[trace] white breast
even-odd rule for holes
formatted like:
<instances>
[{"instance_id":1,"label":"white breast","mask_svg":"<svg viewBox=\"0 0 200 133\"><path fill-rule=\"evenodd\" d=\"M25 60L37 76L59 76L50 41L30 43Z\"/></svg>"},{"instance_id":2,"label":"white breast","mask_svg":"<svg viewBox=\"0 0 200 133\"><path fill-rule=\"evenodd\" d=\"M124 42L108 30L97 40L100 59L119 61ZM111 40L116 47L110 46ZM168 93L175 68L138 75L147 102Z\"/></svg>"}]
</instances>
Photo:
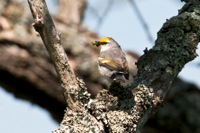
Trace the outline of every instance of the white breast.
<instances>
[{"instance_id":1,"label":"white breast","mask_svg":"<svg viewBox=\"0 0 200 133\"><path fill-rule=\"evenodd\" d=\"M105 51L111 47L107 45L103 45L102 47L101 45L101 49L100 52Z\"/></svg>"}]
</instances>

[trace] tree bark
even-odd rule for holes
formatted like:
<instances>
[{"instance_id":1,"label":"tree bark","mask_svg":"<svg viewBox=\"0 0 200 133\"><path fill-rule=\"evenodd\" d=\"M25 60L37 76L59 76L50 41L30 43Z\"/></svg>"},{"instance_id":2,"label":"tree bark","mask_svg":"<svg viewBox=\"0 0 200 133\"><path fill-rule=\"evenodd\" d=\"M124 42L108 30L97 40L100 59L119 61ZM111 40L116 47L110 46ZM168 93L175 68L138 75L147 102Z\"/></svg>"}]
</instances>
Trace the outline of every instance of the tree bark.
<instances>
[{"instance_id":1,"label":"tree bark","mask_svg":"<svg viewBox=\"0 0 200 133\"><path fill-rule=\"evenodd\" d=\"M1 85L5 87L9 92L13 92L17 97L23 98L30 100L34 103L36 103L47 109L51 112L53 117L60 121L63 116L57 114L62 114L65 106L65 102L61 87L58 80L57 75L53 67L52 63L44 46L40 37L36 33L31 24L32 20L29 7L23 3L18 1L1 1L2 8L1 12L2 16L0 16L0 49L1 53L0 60L0 73ZM102 87L106 85L105 82L100 81L98 72L95 68L96 64L95 55L97 55L97 50L89 45L87 43L97 38L97 35L93 32L87 29L80 25L75 27L63 23L56 18L56 23L58 29L62 34L62 42L67 42L69 44L63 43L65 51L68 52L69 62L73 68L79 76L86 79L85 81L90 87L95 86L95 88L90 91L96 93L96 90L102 89ZM85 59L90 60L85 63ZM76 49L78 45L79 49ZM82 59L81 57L76 55L81 55ZM92 73L96 73L93 76ZM52 104L49 104L51 100ZM83 65L76 65L81 64Z\"/></svg>"},{"instance_id":2,"label":"tree bark","mask_svg":"<svg viewBox=\"0 0 200 133\"><path fill-rule=\"evenodd\" d=\"M85 86L82 81L78 80L78 88L79 98L77 98L81 104L82 112L73 111L67 108L63 120L59 129L53 132L71 131L74 132L87 132L91 131L98 132L126 132L139 131L148 118L157 111L158 107L162 103L165 96L171 83L185 64L196 56L195 53L196 46L199 39L198 27L199 23L198 15L199 5L199 1L190 1L183 7L178 16L172 18L165 23L159 32L156 44L151 50L146 50L144 55L140 59L137 64L139 69L138 73L133 82L126 89L116 84L112 84L109 90L102 90L99 94L97 90L94 94L98 93L95 99L88 99L88 94L85 90ZM0 75L7 75L1 78L9 83L13 77L19 79L16 84L22 84L20 89L25 88L25 82L29 83L29 85L35 88L27 87L27 94L32 95L32 90L38 90L41 92L36 92L35 99L42 99L48 103L53 103L53 101L43 95L50 95L50 97L64 104L61 87L58 83L57 77L52 65L41 41L30 26L31 21L29 20L30 14L24 14L24 10L19 10L15 2L11 3L12 8L17 10L13 12L6 8L0 19L0 26L2 30L0 33L0 48L2 55L0 58ZM62 33L61 40L69 59L68 61L72 68L76 71L77 75L83 78L89 90L92 91L96 89L100 90L107 85L98 74L96 63L97 50L89 45L88 42L98 39L96 34L88 30L80 25L75 27L70 25L65 25L66 22L56 21L57 28ZM17 22L11 19L13 16L17 16ZM42 92L46 94L39 96L37 95ZM187 96L189 96L190 90L188 90ZM19 21L23 23L21 26L18 22ZM199 91L196 91L197 97Z\"/></svg>"},{"instance_id":3,"label":"tree bark","mask_svg":"<svg viewBox=\"0 0 200 133\"><path fill-rule=\"evenodd\" d=\"M186 63L194 59L197 55L195 52L200 36L196 30L200 21L195 13L194 15L195 10L191 9L192 10L189 14L183 7L178 16L172 18L164 24L158 34L158 38L154 47L150 50L145 50L145 54L139 59L137 64L138 68L138 73L128 88L123 88L120 84L112 83L109 91L105 90L101 91L94 100L89 102L89 96L87 92L84 88L80 89L75 89L76 93L73 94L78 94L79 102L82 103L81 112L77 112L67 109L63 120L59 129L54 132L61 132L65 131L72 132L87 132L91 131L100 132L105 132L106 130L110 132L139 132L151 115L158 107L162 102L173 80L178 74ZM43 12L38 15L48 13L45 6L41 7L30 3L30 7L34 5L36 10L40 8ZM186 5L187 9L194 8L190 5L196 5L195 1L189 5ZM38 30L42 37L48 36L43 32ZM33 16L38 14L32 10ZM181 27L184 23L187 27ZM62 82L65 82L65 79L61 78ZM46 4L41 3L37 5L45 5ZM133 98L130 93L132 90ZM41 16L41 18L45 18L45 16ZM125 95L121 96L122 92ZM66 87L65 90L70 89ZM47 20L51 20L48 17ZM58 70L57 73L61 73ZM88 123L93 123L89 125ZM191 27L195 27L195 29Z\"/></svg>"},{"instance_id":4,"label":"tree bark","mask_svg":"<svg viewBox=\"0 0 200 133\"><path fill-rule=\"evenodd\" d=\"M167 95L166 95L164 103L160 109L158 109L154 116L155 117L150 118L147 123L141 131L143 133L147 133L145 132L152 133L161 133L159 132L166 133L172 132L175 133L188 133L192 132L195 133L199 133L200 131L199 126L200 118L199 120L200 104L199 102L200 98L200 89L196 86L190 83L185 82L179 79L175 79Z\"/></svg>"}]
</instances>

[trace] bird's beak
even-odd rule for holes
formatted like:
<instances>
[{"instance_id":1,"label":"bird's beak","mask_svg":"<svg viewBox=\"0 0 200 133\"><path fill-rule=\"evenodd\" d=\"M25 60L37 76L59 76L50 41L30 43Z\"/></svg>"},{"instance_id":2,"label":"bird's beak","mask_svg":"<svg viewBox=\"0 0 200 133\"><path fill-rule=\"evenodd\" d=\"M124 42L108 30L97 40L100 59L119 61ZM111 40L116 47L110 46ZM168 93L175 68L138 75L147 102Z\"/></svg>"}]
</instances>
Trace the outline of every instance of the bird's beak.
<instances>
[{"instance_id":1,"label":"bird's beak","mask_svg":"<svg viewBox=\"0 0 200 133\"><path fill-rule=\"evenodd\" d=\"M100 46L100 42L98 41L95 41L91 42L91 44L96 46L99 47Z\"/></svg>"}]
</instances>

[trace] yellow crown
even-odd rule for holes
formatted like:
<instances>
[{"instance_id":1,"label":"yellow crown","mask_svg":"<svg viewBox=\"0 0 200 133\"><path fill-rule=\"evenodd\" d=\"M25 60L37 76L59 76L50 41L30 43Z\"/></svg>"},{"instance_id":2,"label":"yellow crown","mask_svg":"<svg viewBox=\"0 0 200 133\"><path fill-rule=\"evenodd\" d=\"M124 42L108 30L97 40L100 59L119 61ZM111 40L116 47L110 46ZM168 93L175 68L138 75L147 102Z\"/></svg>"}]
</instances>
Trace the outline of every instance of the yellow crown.
<instances>
[{"instance_id":1,"label":"yellow crown","mask_svg":"<svg viewBox=\"0 0 200 133\"><path fill-rule=\"evenodd\" d=\"M101 42L107 42L113 38L110 37L105 37L100 40L98 41Z\"/></svg>"}]
</instances>

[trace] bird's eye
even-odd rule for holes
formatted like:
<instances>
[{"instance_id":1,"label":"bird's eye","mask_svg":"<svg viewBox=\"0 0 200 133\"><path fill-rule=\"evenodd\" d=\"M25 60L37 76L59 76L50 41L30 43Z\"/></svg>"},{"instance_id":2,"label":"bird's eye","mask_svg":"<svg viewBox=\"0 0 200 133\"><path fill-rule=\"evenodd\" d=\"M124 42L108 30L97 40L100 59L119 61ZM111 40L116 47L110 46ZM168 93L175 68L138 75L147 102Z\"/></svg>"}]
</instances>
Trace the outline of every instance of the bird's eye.
<instances>
[{"instance_id":1,"label":"bird's eye","mask_svg":"<svg viewBox=\"0 0 200 133\"><path fill-rule=\"evenodd\" d=\"M97 42L94 44L98 47L101 45L99 44L101 43Z\"/></svg>"},{"instance_id":2,"label":"bird's eye","mask_svg":"<svg viewBox=\"0 0 200 133\"><path fill-rule=\"evenodd\" d=\"M101 45L103 45L107 44L107 42L101 42Z\"/></svg>"}]
</instances>

